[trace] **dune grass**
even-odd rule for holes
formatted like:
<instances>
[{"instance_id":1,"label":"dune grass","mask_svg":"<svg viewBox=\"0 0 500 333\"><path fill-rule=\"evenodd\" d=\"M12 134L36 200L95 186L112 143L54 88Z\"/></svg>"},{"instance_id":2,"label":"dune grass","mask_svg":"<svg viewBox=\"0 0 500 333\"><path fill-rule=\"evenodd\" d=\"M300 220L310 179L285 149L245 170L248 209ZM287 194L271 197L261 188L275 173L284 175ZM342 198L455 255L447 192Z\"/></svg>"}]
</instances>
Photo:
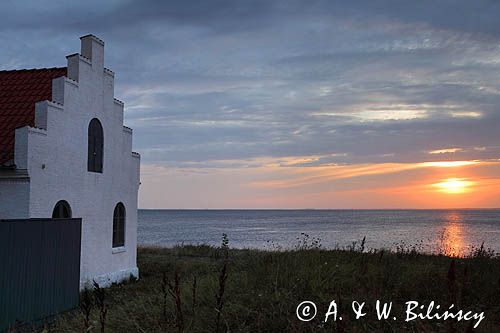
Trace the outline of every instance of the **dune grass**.
<instances>
[{"instance_id":1,"label":"dune grass","mask_svg":"<svg viewBox=\"0 0 500 333\"><path fill-rule=\"evenodd\" d=\"M484 251L477 251L468 258L452 258L441 255L424 255L411 250L401 250L397 252L367 251L359 247L341 250L324 250L315 245L298 246L294 251L265 251L228 249L227 244L221 247L199 246L180 246L172 248L138 248L138 263L141 276L139 280L113 286L105 291L105 332L350 332L426 332L430 331L457 332L472 331L470 322L424 320L404 321L405 301L416 300L423 304L434 301L447 309L451 302L461 309L485 312L485 318L475 332L500 332L500 259ZM58 316L50 332L101 332L102 308L96 305L91 309L87 329L84 314L87 310L84 302L83 308ZM296 316L296 306L304 300L314 301L318 308L318 316L310 322L300 322ZM393 313L398 320L377 320L374 308L377 299L386 302L393 301ZM338 304L342 321L323 323L324 315L332 299ZM366 316L356 321L351 306L352 300L366 303Z\"/></svg>"}]
</instances>

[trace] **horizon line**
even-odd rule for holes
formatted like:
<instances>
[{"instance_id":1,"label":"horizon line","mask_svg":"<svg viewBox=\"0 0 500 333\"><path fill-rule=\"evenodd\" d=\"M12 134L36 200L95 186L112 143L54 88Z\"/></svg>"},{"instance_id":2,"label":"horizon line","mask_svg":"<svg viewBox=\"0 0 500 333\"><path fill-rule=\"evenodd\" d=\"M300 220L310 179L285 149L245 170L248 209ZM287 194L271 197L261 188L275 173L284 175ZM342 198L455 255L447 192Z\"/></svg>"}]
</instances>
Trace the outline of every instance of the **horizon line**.
<instances>
[{"instance_id":1,"label":"horizon line","mask_svg":"<svg viewBox=\"0 0 500 333\"><path fill-rule=\"evenodd\" d=\"M400 211L409 210L500 210L500 207L492 207L488 208L480 207L460 207L458 208L138 208L138 210L190 210L194 211L227 210L258 210L262 211L265 210L272 211L281 210L285 211L310 210L319 210L317 211L326 210L338 211L365 210L377 210L381 211L388 210L402 210Z\"/></svg>"}]
</instances>

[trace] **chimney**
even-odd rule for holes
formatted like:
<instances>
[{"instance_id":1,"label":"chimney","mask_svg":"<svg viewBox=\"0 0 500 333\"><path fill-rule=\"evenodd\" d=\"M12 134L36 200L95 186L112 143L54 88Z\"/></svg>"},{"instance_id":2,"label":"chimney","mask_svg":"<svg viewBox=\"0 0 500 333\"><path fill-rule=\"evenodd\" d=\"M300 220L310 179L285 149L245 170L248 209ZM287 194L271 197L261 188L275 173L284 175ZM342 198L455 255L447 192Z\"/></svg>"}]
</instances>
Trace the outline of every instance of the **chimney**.
<instances>
[{"instance_id":1,"label":"chimney","mask_svg":"<svg viewBox=\"0 0 500 333\"><path fill-rule=\"evenodd\" d=\"M81 39L81 55L86 58L88 58L91 62L93 67L104 68L104 43L102 40L91 34L79 38Z\"/></svg>"}]
</instances>

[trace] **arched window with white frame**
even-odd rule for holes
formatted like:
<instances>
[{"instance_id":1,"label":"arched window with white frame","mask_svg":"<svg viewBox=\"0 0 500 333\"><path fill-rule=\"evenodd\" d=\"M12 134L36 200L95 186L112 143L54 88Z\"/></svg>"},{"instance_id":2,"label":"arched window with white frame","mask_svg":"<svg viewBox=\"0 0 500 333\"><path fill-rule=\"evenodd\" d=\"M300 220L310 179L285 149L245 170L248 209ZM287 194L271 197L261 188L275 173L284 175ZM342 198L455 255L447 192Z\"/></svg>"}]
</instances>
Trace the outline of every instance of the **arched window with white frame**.
<instances>
[{"instance_id":1,"label":"arched window with white frame","mask_svg":"<svg viewBox=\"0 0 500 333\"><path fill-rule=\"evenodd\" d=\"M113 248L122 247L125 245L125 221L126 217L125 206L120 201L115 207L113 215L113 234L112 243Z\"/></svg>"},{"instance_id":2,"label":"arched window with white frame","mask_svg":"<svg viewBox=\"0 0 500 333\"><path fill-rule=\"evenodd\" d=\"M101 123L97 118L93 118L90 122L88 128L88 171L90 172L103 173L103 145L104 141L103 130Z\"/></svg>"},{"instance_id":3,"label":"arched window with white frame","mask_svg":"<svg viewBox=\"0 0 500 333\"><path fill-rule=\"evenodd\" d=\"M52 218L70 218L72 217L72 213L71 208L68 202L64 200L59 200L54 207L52 214Z\"/></svg>"}]
</instances>

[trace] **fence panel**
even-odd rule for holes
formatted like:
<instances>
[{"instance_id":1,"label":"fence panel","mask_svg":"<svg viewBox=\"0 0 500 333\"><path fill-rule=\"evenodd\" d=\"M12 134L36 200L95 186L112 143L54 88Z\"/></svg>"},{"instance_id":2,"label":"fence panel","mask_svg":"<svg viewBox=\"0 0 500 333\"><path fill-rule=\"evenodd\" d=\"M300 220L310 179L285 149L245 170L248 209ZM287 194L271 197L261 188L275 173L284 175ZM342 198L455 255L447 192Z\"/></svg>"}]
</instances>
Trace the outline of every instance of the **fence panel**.
<instances>
[{"instance_id":1,"label":"fence panel","mask_svg":"<svg viewBox=\"0 0 500 333\"><path fill-rule=\"evenodd\" d=\"M28 323L78 306L79 296L80 255L81 237L81 219L18 219L16 220L0 220L0 331L6 330L14 325L16 321Z\"/></svg>"}]
</instances>

